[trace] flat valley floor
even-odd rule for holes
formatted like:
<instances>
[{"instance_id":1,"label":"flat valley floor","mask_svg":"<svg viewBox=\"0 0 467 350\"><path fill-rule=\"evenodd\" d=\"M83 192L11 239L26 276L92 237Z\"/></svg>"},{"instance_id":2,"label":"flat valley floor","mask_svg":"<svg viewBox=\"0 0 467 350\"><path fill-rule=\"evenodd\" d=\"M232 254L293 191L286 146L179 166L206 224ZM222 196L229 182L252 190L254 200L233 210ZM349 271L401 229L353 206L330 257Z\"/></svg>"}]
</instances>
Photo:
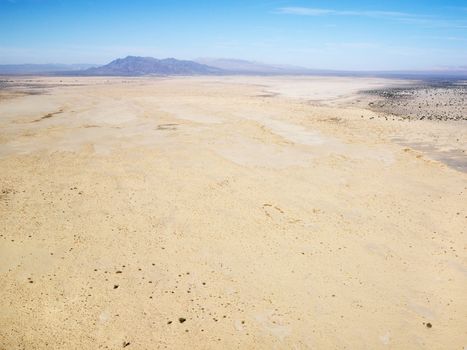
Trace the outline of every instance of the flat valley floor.
<instances>
[{"instance_id":1,"label":"flat valley floor","mask_svg":"<svg viewBox=\"0 0 467 350\"><path fill-rule=\"evenodd\" d=\"M366 109L368 97L357 92L410 82L366 78L242 77L124 78L25 77L5 79L0 100L0 349L464 349L467 345L467 121L406 120Z\"/></svg>"}]
</instances>

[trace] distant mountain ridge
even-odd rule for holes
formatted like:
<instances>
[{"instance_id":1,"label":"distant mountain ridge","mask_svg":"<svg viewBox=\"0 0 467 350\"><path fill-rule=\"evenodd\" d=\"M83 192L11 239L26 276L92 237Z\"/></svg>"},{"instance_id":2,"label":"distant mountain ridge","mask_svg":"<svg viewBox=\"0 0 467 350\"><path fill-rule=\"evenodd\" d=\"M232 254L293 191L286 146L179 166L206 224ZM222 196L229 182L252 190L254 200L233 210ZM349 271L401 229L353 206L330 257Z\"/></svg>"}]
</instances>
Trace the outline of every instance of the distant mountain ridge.
<instances>
[{"instance_id":1,"label":"distant mountain ridge","mask_svg":"<svg viewBox=\"0 0 467 350\"><path fill-rule=\"evenodd\" d=\"M0 74L42 74L62 72L72 72L81 71L97 66L96 64L6 64L4 65L0 65Z\"/></svg>"},{"instance_id":2,"label":"distant mountain ridge","mask_svg":"<svg viewBox=\"0 0 467 350\"><path fill-rule=\"evenodd\" d=\"M311 70L303 67L284 65L275 65L239 59L223 58L200 58L194 61L233 73L244 73L249 74L253 73L262 74L305 74L311 72Z\"/></svg>"},{"instance_id":3,"label":"distant mountain ridge","mask_svg":"<svg viewBox=\"0 0 467 350\"><path fill-rule=\"evenodd\" d=\"M195 61L185 60L180 60L173 58L159 59L151 57L128 56L116 59L106 65L78 64L14 64L0 65L0 75L42 75L65 76L148 76L217 75L271 75L322 76L384 77L391 78L426 79L453 79L462 80L467 79L467 66L425 70L360 71L313 69L287 65L275 65L238 59L224 58L201 58Z\"/></svg>"},{"instance_id":4,"label":"distant mountain ridge","mask_svg":"<svg viewBox=\"0 0 467 350\"><path fill-rule=\"evenodd\" d=\"M192 61L184 60L178 60L174 58L158 59L151 57L128 56L124 58L120 58L100 67L90 68L82 72L83 75L119 76L132 76L155 75L205 75L218 74L222 73L222 70Z\"/></svg>"},{"instance_id":5,"label":"distant mountain ridge","mask_svg":"<svg viewBox=\"0 0 467 350\"><path fill-rule=\"evenodd\" d=\"M195 61L207 65L224 70L227 74L268 75L292 75L315 76L335 76L376 77L422 79L444 79L442 78L450 79L454 78L463 79L467 78L467 66L451 68L443 68L428 70L401 70L379 71L374 70L364 71L341 70L323 69L314 69L297 66L287 65L276 65L239 59L221 58L200 58Z\"/></svg>"}]
</instances>

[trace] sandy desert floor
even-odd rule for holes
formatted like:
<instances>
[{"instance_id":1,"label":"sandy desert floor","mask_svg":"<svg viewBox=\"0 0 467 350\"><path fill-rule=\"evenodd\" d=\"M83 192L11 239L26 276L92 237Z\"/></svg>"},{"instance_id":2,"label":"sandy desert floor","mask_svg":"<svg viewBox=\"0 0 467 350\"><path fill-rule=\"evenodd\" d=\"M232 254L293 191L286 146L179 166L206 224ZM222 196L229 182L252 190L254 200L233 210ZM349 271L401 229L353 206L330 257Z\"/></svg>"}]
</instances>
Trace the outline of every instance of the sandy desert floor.
<instances>
[{"instance_id":1,"label":"sandy desert floor","mask_svg":"<svg viewBox=\"0 0 467 350\"><path fill-rule=\"evenodd\" d=\"M357 91L409 82L362 78L226 77L171 78L32 78L11 78L0 94L0 349L460 349L467 347L467 157L467 121L405 120L383 116L359 106Z\"/></svg>"}]
</instances>

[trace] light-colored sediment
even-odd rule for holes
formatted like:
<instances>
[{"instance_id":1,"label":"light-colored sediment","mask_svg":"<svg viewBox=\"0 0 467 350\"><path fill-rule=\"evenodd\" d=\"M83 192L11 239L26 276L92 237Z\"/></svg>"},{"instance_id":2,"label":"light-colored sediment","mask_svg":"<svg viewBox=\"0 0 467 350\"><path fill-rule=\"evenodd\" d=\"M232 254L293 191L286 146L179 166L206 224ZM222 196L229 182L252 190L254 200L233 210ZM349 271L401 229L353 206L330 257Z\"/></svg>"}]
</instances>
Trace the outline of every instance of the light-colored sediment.
<instances>
[{"instance_id":1,"label":"light-colored sediment","mask_svg":"<svg viewBox=\"0 0 467 350\"><path fill-rule=\"evenodd\" d=\"M389 120L347 102L354 99L357 90L401 82L373 79L339 78L279 78L215 77L163 79L77 78L31 78L33 82L52 85L41 94L20 96L2 92L0 103L0 349L332 349L461 349L467 345L467 175L409 144L421 141L439 149L463 152L467 149L466 123Z\"/></svg>"}]
</instances>

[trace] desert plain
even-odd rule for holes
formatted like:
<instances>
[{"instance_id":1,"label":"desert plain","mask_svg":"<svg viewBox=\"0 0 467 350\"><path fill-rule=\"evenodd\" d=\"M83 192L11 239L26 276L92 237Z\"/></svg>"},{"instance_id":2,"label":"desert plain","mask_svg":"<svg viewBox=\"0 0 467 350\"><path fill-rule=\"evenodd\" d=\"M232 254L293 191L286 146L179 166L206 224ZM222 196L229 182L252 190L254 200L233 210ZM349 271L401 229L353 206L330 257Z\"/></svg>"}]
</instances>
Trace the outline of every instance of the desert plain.
<instances>
[{"instance_id":1,"label":"desert plain","mask_svg":"<svg viewBox=\"0 0 467 350\"><path fill-rule=\"evenodd\" d=\"M374 96L361 91L409 86L412 81L375 78L337 77L223 77L131 78L3 77L0 88L0 349L466 349L467 340L467 138L466 104L456 105L456 120L409 118L389 112L383 102L372 108Z\"/></svg>"}]
</instances>

